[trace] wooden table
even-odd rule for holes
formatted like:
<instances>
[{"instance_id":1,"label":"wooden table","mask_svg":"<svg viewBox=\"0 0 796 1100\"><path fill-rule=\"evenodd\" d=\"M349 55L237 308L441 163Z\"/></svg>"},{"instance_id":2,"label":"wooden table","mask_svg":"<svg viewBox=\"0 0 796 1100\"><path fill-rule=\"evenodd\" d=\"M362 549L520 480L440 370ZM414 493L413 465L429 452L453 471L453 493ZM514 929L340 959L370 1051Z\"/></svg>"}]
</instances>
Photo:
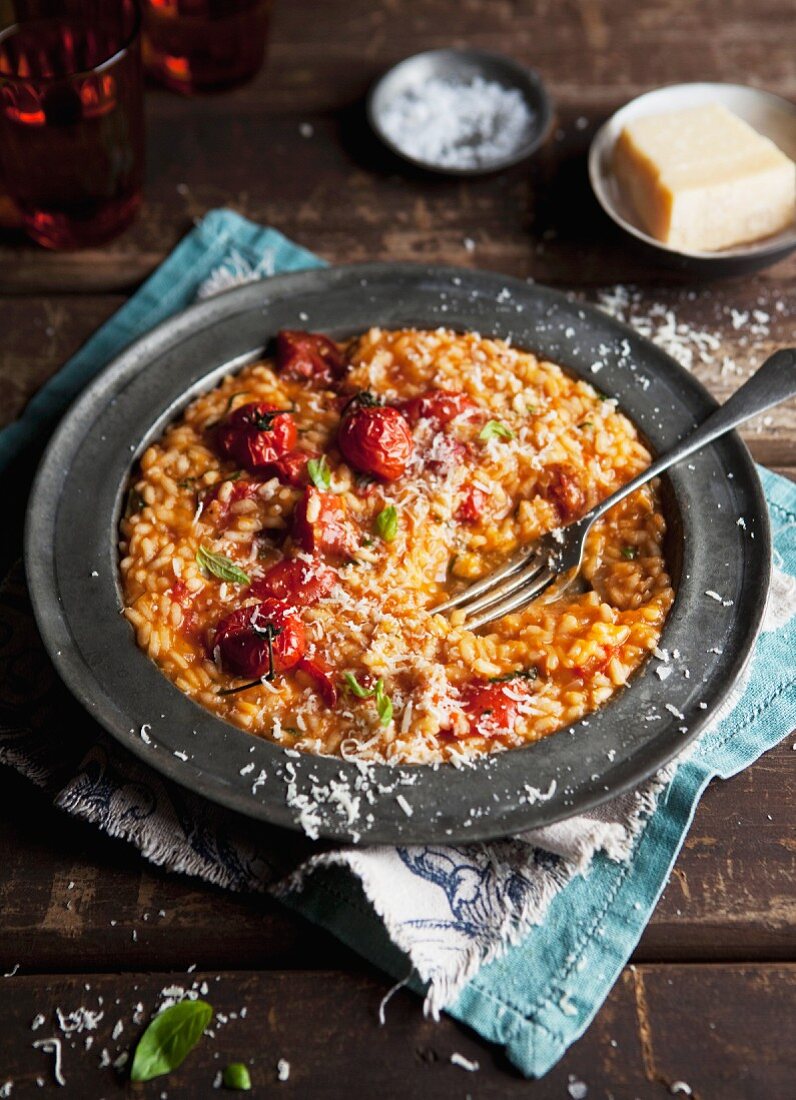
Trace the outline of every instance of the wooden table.
<instances>
[{"instance_id":1,"label":"wooden table","mask_svg":"<svg viewBox=\"0 0 796 1100\"><path fill-rule=\"evenodd\" d=\"M793 339L795 259L744 280L687 286L650 267L605 223L588 191L583 157L596 126L625 100L660 83L709 79L750 82L796 98L796 15L790 0L381 0L285 0L277 5L270 62L254 85L223 97L187 101L153 89L148 95L149 169L145 210L134 227L108 247L90 253L48 254L7 233L0 241L0 409L6 422L167 253L196 216L222 203L279 229L332 262L379 259L435 261L481 267L574 289L590 297L616 283L638 283L638 313L659 302L680 320L716 338L693 370L722 399L770 349ZM701 1098L779 1098L793 1095L796 923L792 737L743 774L706 792L665 895L625 972L586 1035L542 1082L524 1082L499 1053L453 1022L426 1022L413 995L398 993L380 1030L375 1011L390 982L334 940L268 901L244 899L156 870L131 849L52 809L33 787L9 770L0 771L0 972L20 967L15 977L0 980L0 1083L14 1079L13 1100L53 1088L50 1059L32 1048L32 1018L104 999L105 1014L87 1052L83 1035L65 1049L66 1096L211 1096L215 1073L229 1061L250 1057L257 1095L320 1097L566 1097L575 1080L587 1083L589 1098L664 1097L679 1079ZM416 50L453 43L503 50L539 68L558 103L555 134L531 164L480 181L449 181L404 171L368 137L361 101L369 82L388 64ZM103 1047L114 1057L141 1032L130 1016L139 1001L147 1015L163 986L207 981L213 1004L231 1017L176 1073L137 1090L99 1063ZM794 408L782 408L745 433L756 459L795 476ZM449 1064L455 1049L482 1066L472 1075ZM282 1057L292 1064L289 1081L277 1085L276 1063Z\"/></svg>"}]
</instances>

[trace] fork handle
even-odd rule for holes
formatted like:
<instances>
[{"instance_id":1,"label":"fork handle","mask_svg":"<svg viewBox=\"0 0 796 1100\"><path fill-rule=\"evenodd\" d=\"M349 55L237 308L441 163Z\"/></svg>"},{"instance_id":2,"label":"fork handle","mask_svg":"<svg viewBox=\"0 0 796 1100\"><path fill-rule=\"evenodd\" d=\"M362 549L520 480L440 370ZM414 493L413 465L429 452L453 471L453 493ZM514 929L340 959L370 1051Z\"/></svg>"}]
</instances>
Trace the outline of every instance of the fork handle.
<instances>
[{"instance_id":1,"label":"fork handle","mask_svg":"<svg viewBox=\"0 0 796 1100\"><path fill-rule=\"evenodd\" d=\"M671 450L660 457L639 475L604 500L577 522L589 524L638 488L750 418L796 395L796 348L786 348L775 352L758 369L749 380L699 426Z\"/></svg>"}]
</instances>

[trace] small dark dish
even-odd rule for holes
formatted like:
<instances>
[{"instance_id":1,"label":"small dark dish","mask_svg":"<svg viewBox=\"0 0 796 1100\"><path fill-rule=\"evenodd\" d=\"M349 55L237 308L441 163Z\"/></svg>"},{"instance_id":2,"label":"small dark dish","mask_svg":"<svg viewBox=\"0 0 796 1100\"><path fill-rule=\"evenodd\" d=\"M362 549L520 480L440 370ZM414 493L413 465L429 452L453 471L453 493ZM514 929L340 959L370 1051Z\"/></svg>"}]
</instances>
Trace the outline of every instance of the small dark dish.
<instances>
[{"instance_id":1,"label":"small dark dish","mask_svg":"<svg viewBox=\"0 0 796 1100\"><path fill-rule=\"evenodd\" d=\"M711 103L720 103L745 121L761 134L770 139L792 160L796 160L796 106L773 94L740 85L717 83L694 83L667 86L637 97L614 114L595 135L590 148L588 165L591 186L603 210L621 229L635 238L639 246L653 262L703 277L726 277L746 274L769 266L784 258L796 249L796 222L781 232L762 240L714 252L693 252L679 251L658 241L643 230L634 211L619 187L612 169L613 147L623 128L631 119Z\"/></svg>"},{"instance_id":2,"label":"small dark dish","mask_svg":"<svg viewBox=\"0 0 796 1100\"><path fill-rule=\"evenodd\" d=\"M367 111L369 122L378 136L396 155L420 168L445 175L462 176L482 175L512 166L531 156L546 140L552 121L552 103L540 76L533 70L504 55L470 48L462 49L446 48L416 54L400 62L387 71L372 88L368 96ZM451 167L415 157L393 141L384 130L382 120L386 108L395 97L434 78L457 79L466 82L478 77L500 84L503 88L519 91L533 116L532 130L528 138L508 155L495 158L482 165L471 167Z\"/></svg>"},{"instance_id":3,"label":"small dark dish","mask_svg":"<svg viewBox=\"0 0 796 1100\"><path fill-rule=\"evenodd\" d=\"M249 816L296 829L302 823L296 800L343 775L353 788L359 774L357 767L335 758L298 756L227 724L183 695L139 648L121 611L117 545L120 510L133 461L197 393L211 389L222 375L259 355L280 328L309 327L341 338L372 326L444 326L507 338L554 361L615 397L657 453L666 450L716 406L698 381L659 349L604 314L547 289L483 272L380 263L278 276L202 302L153 330L109 365L72 407L53 438L40 467L29 506L25 553L30 590L41 633L58 672L87 709L127 748L170 779ZM664 483L677 596L660 644L680 654L675 671L664 682L654 673L658 662L650 660L611 704L577 725L527 747L484 758L471 769L377 766L372 773L384 789L354 824L334 804L318 807L318 835L338 840L391 843L467 841L511 834L583 811L637 784L682 750L715 715L751 654L763 614L769 581L770 537L763 493L748 451L734 432L674 469ZM722 594L724 604L706 596L707 589ZM597 376L590 369L598 358L603 364ZM412 805L409 817L397 794ZM528 787L550 795L535 799Z\"/></svg>"}]
</instances>

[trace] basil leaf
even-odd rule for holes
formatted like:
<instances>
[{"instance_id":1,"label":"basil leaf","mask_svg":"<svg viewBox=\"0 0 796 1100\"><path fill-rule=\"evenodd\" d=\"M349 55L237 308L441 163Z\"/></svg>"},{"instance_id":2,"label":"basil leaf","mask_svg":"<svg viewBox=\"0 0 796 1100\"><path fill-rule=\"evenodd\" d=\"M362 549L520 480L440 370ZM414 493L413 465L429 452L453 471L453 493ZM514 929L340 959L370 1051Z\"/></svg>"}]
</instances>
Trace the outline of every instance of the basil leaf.
<instances>
[{"instance_id":1,"label":"basil leaf","mask_svg":"<svg viewBox=\"0 0 796 1100\"><path fill-rule=\"evenodd\" d=\"M397 508L393 505L389 505L382 510L377 516L375 521L377 532L384 541L389 542L393 541L397 534L399 522Z\"/></svg>"},{"instance_id":2,"label":"basil leaf","mask_svg":"<svg viewBox=\"0 0 796 1100\"><path fill-rule=\"evenodd\" d=\"M385 726L389 725L392 720L393 714L393 707L390 698L385 694L383 681L380 677L376 684L375 693L376 706L381 725Z\"/></svg>"},{"instance_id":3,"label":"basil leaf","mask_svg":"<svg viewBox=\"0 0 796 1100\"><path fill-rule=\"evenodd\" d=\"M351 672L345 672L344 677L349 690L357 697L361 699L367 699L372 697L375 693L375 689L366 689L359 683L355 674Z\"/></svg>"},{"instance_id":4,"label":"basil leaf","mask_svg":"<svg viewBox=\"0 0 796 1100\"><path fill-rule=\"evenodd\" d=\"M224 1087L235 1090L244 1091L250 1091L252 1086L249 1071L246 1065L242 1063L231 1063L224 1068L222 1079Z\"/></svg>"},{"instance_id":5,"label":"basil leaf","mask_svg":"<svg viewBox=\"0 0 796 1100\"><path fill-rule=\"evenodd\" d=\"M307 464L307 469L308 475L316 488L321 491L329 490L331 482L331 474L325 454L319 459L310 459Z\"/></svg>"},{"instance_id":6,"label":"basil leaf","mask_svg":"<svg viewBox=\"0 0 796 1100\"><path fill-rule=\"evenodd\" d=\"M150 1022L137 1045L131 1071L131 1081L144 1081L166 1074L180 1066L188 1054L198 1042L212 1018L213 1012L211 1005L202 1000L180 1002L163 1011Z\"/></svg>"},{"instance_id":7,"label":"basil leaf","mask_svg":"<svg viewBox=\"0 0 796 1100\"><path fill-rule=\"evenodd\" d=\"M637 548L633 546L624 546L621 551L623 557L627 560L632 560L636 558L637 554Z\"/></svg>"},{"instance_id":8,"label":"basil leaf","mask_svg":"<svg viewBox=\"0 0 796 1100\"><path fill-rule=\"evenodd\" d=\"M202 570L224 581L246 585L250 584L250 577L227 557L212 552L202 544L196 552L196 561Z\"/></svg>"},{"instance_id":9,"label":"basil leaf","mask_svg":"<svg viewBox=\"0 0 796 1100\"><path fill-rule=\"evenodd\" d=\"M514 432L501 422L496 420L489 420L484 426L479 433L478 438L482 440L487 440L496 437L509 440L514 438Z\"/></svg>"},{"instance_id":10,"label":"basil leaf","mask_svg":"<svg viewBox=\"0 0 796 1100\"><path fill-rule=\"evenodd\" d=\"M344 675L349 690L357 697L361 699L368 699L375 696L375 702L380 721L383 726L389 725L393 716L393 708L391 700L384 691L384 682L382 678L378 679L374 688L366 689L359 683L355 675L347 671Z\"/></svg>"}]
</instances>

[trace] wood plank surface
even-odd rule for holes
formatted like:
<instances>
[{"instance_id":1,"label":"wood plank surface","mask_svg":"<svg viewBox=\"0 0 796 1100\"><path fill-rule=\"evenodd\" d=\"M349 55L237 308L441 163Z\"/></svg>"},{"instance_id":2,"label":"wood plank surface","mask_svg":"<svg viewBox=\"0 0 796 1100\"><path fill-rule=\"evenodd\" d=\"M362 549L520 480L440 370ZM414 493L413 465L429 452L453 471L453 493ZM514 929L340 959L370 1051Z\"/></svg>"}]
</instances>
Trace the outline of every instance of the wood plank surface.
<instances>
[{"instance_id":1,"label":"wood plank surface","mask_svg":"<svg viewBox=\"0 0 796 1100\"><path fill-rule=\"evenodd\" d=\"M203 968L338 967L350 964L353 954L329 935L295 917L267 898L236 896L182 876L166 874L141 859L135 850L54 809L23 779L6 770L0 772L0 851L6 853L0 873L0 909L3 915L3 934L0 938L0 972L19 964L23 970L48 972L187 967L194 963ZM705 794L668 887L634 955L638 960L787 959L796 956L796 845L793 839L792 808L796 794L790 739L734 780L714 783Z\"/></svg>"},{"instance_id":2,"label":"wood plank surface","mask_svg":"<svg viewBox=\"0 0 796 1100\"><path fill-rule=\"evenodd\" d=\"M584 156L595 128L619 105L647 88L680 80L739 80L759 84L787 96L795 93L791 0L765 0L761 6L720 0L641 0L633 5L610 0L426 0L311 4L277 4L270 61L254 83L225 96L184 99L154 88L147 96L148 168L145 209L133 227L105 248L81 253L47 253L12 236L0 250L0 291L130 290L167 254L194 218L216 205L229 205L256 220L270 223L332 261L382 259L469 263L546 282L587 286L631 279L660 281L673 277L651 267L601 213L588 188ZM466 43L504 51L540 69L559 109L551 138L533 161L502 173L472 180L446 179L408 169L372 139L361 105L368 87L386 66L419 49ZM778 265L777 278L794 277L796 259ZM465 249L465 237L477 242L474 254ZM302 138L299 126L312 126L312 136Z\"/></svg>"},{"instance_id":3,"label":"wood plank surface","mask_svg":"<svg viewBox=\"0 0 796 1100\"><path fill-rule=\"evenodd\" d=\"M14 1081L12 1097L38 1095L37 1080L53 1085L53 1057L32 1047L33 1041L56 1036L62 1040L62 1098L212 1096L218 1073L231 1061L247 1062L257 1096L344 1098L356 1095L432 1100L472 1096L485 1100L532 1096L539 1099L577 1096L576 1081L586 1087L589 1100L676 1096L678 1081L698 1100L773 1100L789 1096L796 1065L796 1053L783 1032L770 1027L772 1019L788 1020L796 1008L796 965L782 965L640 966L626 969L588 1032L541 1082L523 1081L502 1055L445 1017L438 1023L424 1018L415 995L401 991L386 1006L384 1027L379 1026L378 1009L389 983L365 968L357 972L270 971L265 973L208 972L16 977L4 980L12 992L4 1012L4 1059L0 1079ZM131 1050L165 989L195 985L217 1012L211 1030L177 1071L142 1085L130 1086L125 1070L100 1065ZM81 1007L103 1015L94 1028L64 1035L54 1009L66 1015ZM454 1052L480 1067L470 1072L450 1062ZM278 1083L278 1061L289 1062L289 1079ZM45 1020L33 1031L31 1025L41 1013Z\"/></svg>"}]
</instances>

